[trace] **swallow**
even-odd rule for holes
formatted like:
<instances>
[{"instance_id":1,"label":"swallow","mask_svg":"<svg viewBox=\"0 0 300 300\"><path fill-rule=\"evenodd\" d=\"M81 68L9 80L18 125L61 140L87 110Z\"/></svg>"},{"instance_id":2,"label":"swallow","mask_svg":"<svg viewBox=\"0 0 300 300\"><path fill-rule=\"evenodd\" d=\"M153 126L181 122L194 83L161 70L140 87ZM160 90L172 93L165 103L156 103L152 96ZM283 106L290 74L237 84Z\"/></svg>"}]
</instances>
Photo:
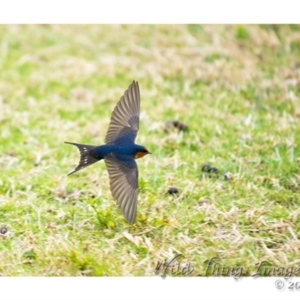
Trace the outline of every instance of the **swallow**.
<instances>
[{"instance_id":1,"label":"swallow","mask_svg":"<svg viewBox=\"0 0 300 300\"><path fill-rule=\"evenodd\" d=\"M143 146L134 143L139 129L140 101L140 91L138 82L133 81L119 101L113 110L105 140L105 144L98 146L88 145L70 142L64 142L73 145L78 148L80 155L80 160L78 166L67 175L73 174L103 159L108 172L111 192L118 205L127 221L132 224L135 222L137 208L138 190L138 168L135 160L151 153Z\"/></svg>"}]
</instances>

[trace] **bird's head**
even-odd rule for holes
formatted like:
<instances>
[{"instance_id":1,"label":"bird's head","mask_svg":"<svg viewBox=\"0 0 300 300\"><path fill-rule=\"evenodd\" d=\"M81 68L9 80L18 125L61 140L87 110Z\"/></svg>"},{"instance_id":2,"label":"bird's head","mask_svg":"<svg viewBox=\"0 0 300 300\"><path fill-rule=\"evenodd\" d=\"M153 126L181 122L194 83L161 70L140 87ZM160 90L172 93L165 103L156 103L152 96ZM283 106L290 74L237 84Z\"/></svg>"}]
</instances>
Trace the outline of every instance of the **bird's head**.
<instances>
[{"instance_id":1,"label":"bird's head","mask_svg":"<svg viewBox=\"0 0 300 300\"><path fill-rule=\"evenodd\" d=\"M135 155L135 159L141 158L142 157L148 154L152 154L144 147L141 147L141 149L138 149Z\"/></svg>"}]
</instances>

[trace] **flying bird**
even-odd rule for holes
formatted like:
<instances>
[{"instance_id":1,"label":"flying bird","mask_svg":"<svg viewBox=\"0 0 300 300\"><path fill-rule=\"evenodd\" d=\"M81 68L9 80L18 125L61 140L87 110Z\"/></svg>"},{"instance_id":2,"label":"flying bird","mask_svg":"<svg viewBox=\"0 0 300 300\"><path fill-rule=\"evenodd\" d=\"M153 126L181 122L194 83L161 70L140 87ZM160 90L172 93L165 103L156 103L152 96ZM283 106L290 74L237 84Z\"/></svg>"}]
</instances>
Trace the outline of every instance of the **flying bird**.
<instances>
[{"instance_id":1,"label":"flying bird","mask_svg":"<svg viewBox=\"0 0 300 300\"><path fill-rule=\"evenodd\" d=\"M138 82L133 81L119 101L113 111L105 140L105 145L95 146L69 142L64 142L73 145L79 149L80 155L80 160L78 166L67 175L73 174L103 159L106 165L108 171L111 191L113 197L116 201L127 221L131 224L135 222L137 208L138 188L138 168L135 160L151 153L145 147L134 143L137 135L139 127L140 103L140 92Z\"/></svg>"}]
</instances>

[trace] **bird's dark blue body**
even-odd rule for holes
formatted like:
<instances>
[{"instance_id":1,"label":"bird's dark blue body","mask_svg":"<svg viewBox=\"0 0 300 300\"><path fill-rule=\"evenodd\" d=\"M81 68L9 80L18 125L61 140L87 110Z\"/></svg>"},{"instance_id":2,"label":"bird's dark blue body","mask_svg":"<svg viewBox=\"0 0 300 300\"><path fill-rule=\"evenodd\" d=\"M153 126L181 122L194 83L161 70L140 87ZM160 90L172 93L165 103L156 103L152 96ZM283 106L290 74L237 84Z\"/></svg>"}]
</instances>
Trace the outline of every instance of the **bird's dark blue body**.
<instances>
[{"instance_id":1,"label":"bird's dark blue body","mask_svg":"<svg viewBox=\"0 0 300 300\"><path fill-rule=\"evenodd\" d=\"M106 145L96 146L92 149L89 151L89 155L98 160L104 159L108 154L112 153L115 155L128 156L131 158L137 158L136 156L137 154L142 152L146 148L144 147L136 144L128 143L123 143L119 145Z\"/></svg>"}]
</instances>

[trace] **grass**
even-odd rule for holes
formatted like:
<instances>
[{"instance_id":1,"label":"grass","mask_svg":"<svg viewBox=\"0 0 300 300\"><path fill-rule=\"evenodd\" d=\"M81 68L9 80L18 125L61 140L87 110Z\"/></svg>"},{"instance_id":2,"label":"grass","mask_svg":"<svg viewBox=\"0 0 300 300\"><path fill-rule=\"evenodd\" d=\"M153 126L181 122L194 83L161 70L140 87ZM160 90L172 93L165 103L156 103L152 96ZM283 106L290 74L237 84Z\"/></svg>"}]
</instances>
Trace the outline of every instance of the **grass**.
<instances>
[{"instance_id":1,"label":"grass","mask_svg":"<svg viewBox=\"0 0 300 300\"><path fill-rule=\"evenodd\" d=\"M17 26L0 26L1 41L0 46L0 225L6 234L0 234L0 275L7 276L45 275L52 276L153 276L158 263L182 253L181 262L189 262L194 270L193 275L206 275L205 261L217 256L223 265L244 267L246 276L256 273L255 264L266 260L273 267L299 267L300 229L300 132L299 128L300 108L300 31L298 26L278 25L248 26L166 25L62 26ZM103 161L72 176L66 176L77 164L79 156L76 149L62 142L67 141L99 145L103 143L112 110L119 99L132 80L138 80L141 88L141 122L137 142L147 147L153 154L138 160L140 188L137 219L134 225L127 224L110 194L108 177ZM173 128L166 131L165 124L168 120L178 120L188 126L186 133ZM205 162L218 169L218 173L207 173L200 169ZM168 187L178 187L179 193L172 196L167 193Z\"/></svg>"}]
</instances>

